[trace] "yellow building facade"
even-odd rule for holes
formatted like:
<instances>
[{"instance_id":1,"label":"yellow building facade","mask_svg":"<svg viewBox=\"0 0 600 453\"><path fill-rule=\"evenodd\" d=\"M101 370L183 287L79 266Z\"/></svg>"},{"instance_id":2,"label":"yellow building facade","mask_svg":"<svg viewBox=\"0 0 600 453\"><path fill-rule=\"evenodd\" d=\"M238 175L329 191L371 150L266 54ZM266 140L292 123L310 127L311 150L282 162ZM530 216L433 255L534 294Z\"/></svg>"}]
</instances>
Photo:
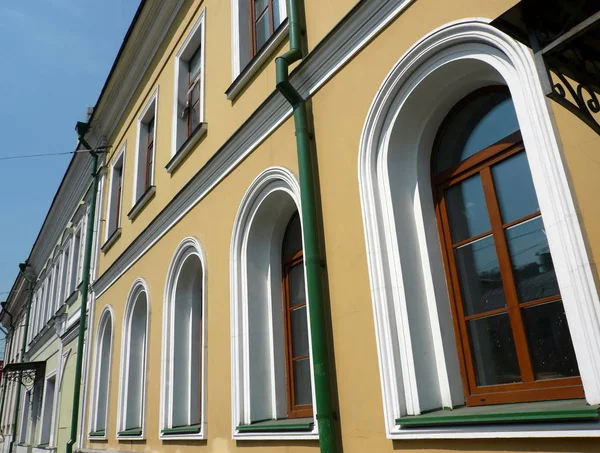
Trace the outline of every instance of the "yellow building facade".
<instances>
[{"instance_id":1,"label":"yellow building facade","mask_svg":"<svg viewBox=\"0 0 600 453\"><path fill-rule=\"evenodd\" d=\"M299 2L303 59L292 67L290 82L307 102L307 124L316 195L318 256L308 254L302 177L297 154L297 130L290 103L277 91L276 58L285 54L295 30L284 1L197 0L165 2L146 0L141 4L91 118L90 144L108 144L101 185L97 277L93 281L79 446L82 451L230 452L256 448L266 452L317 451L323 446L322 421L332 425L337 451L598 451L600 430L600 307L596 258L600 252L600 218L596 204L599 136L564 107L545 97L531 50L489 23L517 4L507 0L445 2L421 0ZM324 320L320 333L311 309L309 266L320 268ZM315 365L317 342L325 338L329 361ZM324 397L332 404L332 414L319 412ZM332 382L326 394L322 393L323 374Z\"/></svg>"}]
</instances>

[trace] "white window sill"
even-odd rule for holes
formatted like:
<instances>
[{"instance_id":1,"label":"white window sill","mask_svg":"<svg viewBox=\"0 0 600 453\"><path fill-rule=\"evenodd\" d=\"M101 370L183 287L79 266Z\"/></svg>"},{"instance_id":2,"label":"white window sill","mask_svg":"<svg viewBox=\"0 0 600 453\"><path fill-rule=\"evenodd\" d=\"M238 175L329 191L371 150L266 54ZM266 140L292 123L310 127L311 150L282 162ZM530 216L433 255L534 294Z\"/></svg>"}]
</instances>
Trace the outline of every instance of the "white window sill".
<instances>
[{"instance_id":1,"label":"white window sill","mask_svg":"<svg viewBox=\"0 0 600 453\"><path fill-rule=\"evenodd\" d=\"M232 437L235 440L314 440L312 439L318 440L319 437L318 432L318 427L315 419L312 421L313 426L311 430L302 431L300 430L291 430L287 431L283 429L270 431L265 431L255 430L257 431L235 429Z\"/></svg>"},{"instance_id":2,"label":"white window sill","mask_svg":"<svg viewBox=\"0 0 600 453\"><path fill-rule=\"evenodd\" d=\"M114 243L118 240L121 235L121 229L120 227L118 228L112 232L103 245L102 244L101 250L103 253L107 253Z\"/></svg>"},{"instance_id":3,"label":"white window sill","mask_svg":"<svg viewBox=\"0 0 600 453\"><path fill-rule=\"evenodd\" d=\"M155 195L156 191L156 186L152 185L145 191L132 208L127 215L132 222Z\"/></svg>"},{"instance_id":4,"label":"white window sill","mask_svg":"<svg viewBox=\"0 0 600 453\"><path fill-rule=\"evenodd\" d=\"M288 20L286 19L269 39L265 46L260 51L246 66L237 76L229 88L225 92L228 100L234 100L238 95L248 84L265 63L288 36L289 28Z\"/></svg>"},{"instance_id":5,"label":"white window sill","mask_svg":"<svg viewBox=\"0 0 600 453\"><path fill-rule=\"evenodd\" d=\"M171 174L175 172L175 171L190 153L194 147L199 141L202 137L206 135L207 129L207 123L203 122L197 126L195 131L191 135L176 152L168 163L165 167L168 173Z\"/></svg>"}]
</instances>

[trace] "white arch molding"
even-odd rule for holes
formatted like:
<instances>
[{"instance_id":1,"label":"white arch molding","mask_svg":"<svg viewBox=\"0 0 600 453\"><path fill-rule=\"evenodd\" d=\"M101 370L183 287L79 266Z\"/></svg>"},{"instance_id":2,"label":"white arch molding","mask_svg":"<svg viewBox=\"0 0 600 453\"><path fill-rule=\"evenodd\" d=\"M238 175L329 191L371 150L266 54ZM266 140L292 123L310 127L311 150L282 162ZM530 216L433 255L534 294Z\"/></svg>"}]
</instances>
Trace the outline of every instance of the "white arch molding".
<instances>
[{"instance_id":1,"label":"white arch molding","mask_svg":"<svg viewBox=\"0 0 600 453\"><path fill-rule=\"evenodd\" d=\"M163 324L160 414L159 435L160 439L205 439L207 434L206 409L206 294L207 275L206 255L199 241L193 237L186 237L176 248L168 270L165 288L163 310ZM199 419L200 428L197 432L180 434L166 434L162 431L173 426L175 395L174 390L185 383L173 384L173 380L179 377L192 376L190 372L175 376L173 363L176 359L176 347L181 352L181 345L175 346L176 340L184 340L175 337L178 331L183 334L185 330L189 335L188 350L190 371L194 366L194 360L198 360L199 369L198 382L189 381L190 391L187 412L189 419ZM183 304L188 308L188 330L175 328L181 313L175 309ZM194 345L192 337L194 321L201 321L200 345ZM200 407L195 407L191 401L197 398L200 400ZM185 294L180 294L183 290L182 286L186 286Z\"/></svg>"},{"instance_id":2,"label":"white arch molding","mask_svg":"<svg viewBox=\"0 0 600 453\"><path fill-rule=\"evenodd\" d=\"M281 167L271 167L260 173L252 183L243 198L234 223L230 255L231 277L232 417L233 439L318 439L317 423L312 431L302 432L252 433L240 433L237 427L261 420L287 418L287 399L285 375L285 361L281 280L281 250L284 234L289 221L295 211L300 212L300 188L297 179L288 169ZM310 337L310 318L308 316L312 396L314 411L316 415L316 401L314 391L312 352ZM310 300L306 301L310 311Z\"/></svg>"},{"instance_id":3,"label":"white arch molding","mask_svg":"<svg viewBox=\"0 0 600 453\"><path fill-rule=\"evenodd\" d=\"M131 438L138 440L145 439L147 370L150 316L150 295L147 281L142 278L137 278L132 285L126 300L126 307L123 320L121 342L121 355L117 423L117 437L121 439ZM139 425L135 427L143 429L140 435L122 435L118 434L130 428L127 424L138 411ZM132 389L138 393L138 402L131 395L132 390L130 386L132 384L131 373L139 375L140 381L136 384L140 387ZM144 349L132 352L132 343L141 332Z\"/></svg>"},{"instance_id":4,"label":"white arch molding","mask_svg":"<svg viewBox=\"0 0 600 453\"><path fill-rule=\"evenodd\" d=\"M94 369L92 393L88 425L88 439L103 440L107 439L106 432L108 428L108 418L110 395L110 389L112 356L114 341L114 312L112 306L106 305L99 316L98 329L96 333L94 353ZM93 432L101 431L103 427L105 434L102 436L98 435L90 436ZM104 414L99 413L101 408L104 410ZM106 383L103 382L102 378L106 378ZM98 420L100 416L103 420Z\"/></svg>"},{"instance_id":5,"label":"white arch molding","mask_svg":"<svg viewBox=\"0 0 600 453\"><path fill-rule=\"evenodd\" d=\"M389 438L424 437L510 437L600 435L600 425L544 425L535 428L514 425L485 427L401 429L394 421L400 416L421 414L424 410L461 405L464 400L430 182L430 158L434 138L441 122L452 106L465 95L483 86L503 84L508 86L515 106L553 259L587 400L591 404L600 404L600 307L592 270L571 193L549 107L542 92L531 53L528 49L480 19L471 19L452 23L435 30L417 43L399 60L380 88L368 114L361 138L358 169L384 406L386 431Z\"/></svg>"}]
</instances>

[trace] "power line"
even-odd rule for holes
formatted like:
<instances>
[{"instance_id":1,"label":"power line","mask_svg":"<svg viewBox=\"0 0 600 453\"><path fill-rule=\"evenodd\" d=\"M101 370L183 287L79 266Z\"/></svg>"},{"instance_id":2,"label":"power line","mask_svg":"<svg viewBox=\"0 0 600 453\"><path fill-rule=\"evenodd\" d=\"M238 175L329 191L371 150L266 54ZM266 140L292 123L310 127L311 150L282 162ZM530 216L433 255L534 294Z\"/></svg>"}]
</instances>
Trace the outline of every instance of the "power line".
<instances>
[{"instance_id":1,"label":"power line","mask_svg":"<svg viewBox=\"0 0 600 453\"><path fill-rule=\"evenodd\" d=\"M26 155L22 155L8 156L0 157L0 160L14 160L31 158L40 157L45 157L52 156L65 155L72 154L76 153L72 151L70 152L50 153L36 154Z\"/></svg>"}]
</instances>

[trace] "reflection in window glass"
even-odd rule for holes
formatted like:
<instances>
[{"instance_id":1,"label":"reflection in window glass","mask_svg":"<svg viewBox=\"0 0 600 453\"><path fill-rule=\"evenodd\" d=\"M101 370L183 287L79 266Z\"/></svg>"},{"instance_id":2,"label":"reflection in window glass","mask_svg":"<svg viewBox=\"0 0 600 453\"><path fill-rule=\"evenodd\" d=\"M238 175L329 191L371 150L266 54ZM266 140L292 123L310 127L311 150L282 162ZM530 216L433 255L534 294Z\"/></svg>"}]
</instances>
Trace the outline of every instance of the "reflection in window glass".
<instances>
[{"instance_id":1,"label":"reflection in window glass","mask_svg":"<svg viewBox=\"0 0 600 453\"><path fill-rule=\"evenodd\" d=\"M480 175L476 175L454 185L445 191L446 205L450 222L450 227L453 244L486 232L491 229Z\"/></svg>"}]
</instances>

